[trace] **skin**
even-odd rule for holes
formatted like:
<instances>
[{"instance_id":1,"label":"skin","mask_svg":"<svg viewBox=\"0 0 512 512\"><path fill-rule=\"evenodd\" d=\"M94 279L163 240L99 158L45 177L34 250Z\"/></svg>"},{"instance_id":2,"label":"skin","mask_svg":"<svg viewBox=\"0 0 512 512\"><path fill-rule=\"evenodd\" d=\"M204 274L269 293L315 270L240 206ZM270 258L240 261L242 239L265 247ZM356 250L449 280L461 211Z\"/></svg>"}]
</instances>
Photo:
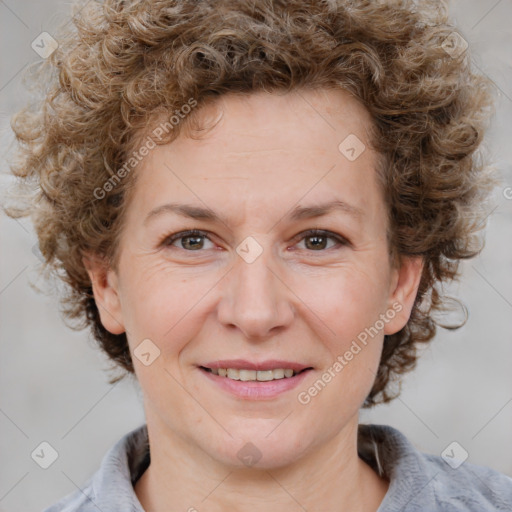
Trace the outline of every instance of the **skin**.
<instances>
[{"instance_id":1,"label":"skin","mask_svg":"<svg viewBox=\"0 0 512 512\"><path fill-rule=\"evenodd\" d=\"M147 337L159 348L161 354L147 367L134 357L135 373L142 389L151 450L151 464L134 488L145 511L180 510L222 511L315 510L338 510L340 502L350 511L376 511L390 484L357 456L358 411L372 386L378 366L384 335L398 332L408 321L419 283L423 261L417 258L402 258L399 265L392 265L386 239L387 220L384 199L375 170L376 156L367 143L371 118L364 108L344 91L320 90L284 94L254 93L245 97L225 95L203 111L223 111L222 121L198 141L181 134L174 142L154 148L141 162L122 234L118 269L110 268L91 256L85 259L104 327L114 334L127 333L131 353ZM197 366L216 359L287 359L314 367L300 386L268 401L236 398L210 382ZM380 314L392 309L394 304L402 307L352 360L306 406L297 400L298 393L308 389L351 345L361 331L374 325ZM151 209L171 201L206 206L226 217L226 222L187 219L169 211L144 222ZM361 210L360 218L338 210L322 217L290 221L286 216L295 206L318 205L337 198ZM262 254L249 265L235 250L248 235L254 237L262 248ZM355 134L367 148L351 162L337 148L349 134ZM329 230L349 241L343 245L330 238L315 247L315 238L300 234L311 228ZM262 457L254 466L245 466L236 454L248 441L255 445ZM159 243L169 235L194 228L206 231L208 238L179 239L167 245Z\"/></svg>"}]
</instances>

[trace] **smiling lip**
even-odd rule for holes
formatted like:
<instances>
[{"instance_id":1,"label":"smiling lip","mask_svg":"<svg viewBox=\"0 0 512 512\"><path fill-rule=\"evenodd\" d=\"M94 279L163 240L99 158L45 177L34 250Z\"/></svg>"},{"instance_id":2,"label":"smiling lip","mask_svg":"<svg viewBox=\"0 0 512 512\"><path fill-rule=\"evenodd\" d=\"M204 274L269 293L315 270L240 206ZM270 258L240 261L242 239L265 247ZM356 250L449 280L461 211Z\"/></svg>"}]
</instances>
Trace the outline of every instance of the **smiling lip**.
<instances>
[{"instance_id":1,"label":"smiling lip","mask_svg":"<svg viewBox=\"0 0 512 512\"><path fill-rule=\"evenodd\" d=\"M222 360L209 363L199 366L202 374L225 391L239 398L254 400L259 400L272 399L298 386L306 377L312 369L312 367L293 362L278 360L272 360L255 363L239 359L237 360ZM292 369L299 373L291 377L268 381L244 381L236 380L216 375L203 368L232 368L252 370L270 370L284 368Z\"/></svg>"}]
</instances>

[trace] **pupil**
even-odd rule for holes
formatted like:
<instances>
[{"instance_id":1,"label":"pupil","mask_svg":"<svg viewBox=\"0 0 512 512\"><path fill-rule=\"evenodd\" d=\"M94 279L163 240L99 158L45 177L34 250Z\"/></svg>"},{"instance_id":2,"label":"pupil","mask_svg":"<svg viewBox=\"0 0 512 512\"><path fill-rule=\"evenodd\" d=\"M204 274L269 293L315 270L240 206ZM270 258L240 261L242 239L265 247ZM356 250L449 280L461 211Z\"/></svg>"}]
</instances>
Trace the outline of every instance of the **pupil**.
<instances>
[{"instance_id":1,"label":"pupil","mask_svg":"<svg viewBox=\"0 0 512 512\"><path fill-rule=\"evenodd\" d=\"M311 246L314 248L325 248L325 245L326 237L315 235L307 238L307 240L317 240L315 241L321 240L321 242L319 243L315 243ZM306 245L308 245L307 243L306 241Z\"/></svg>"},{"instance_id":2,"label":"pupil","mask_svg":"<svg viewBox=\"0 0 512 512\"><path fill-rule=\"evenodd\" d=\"M202 237L200 236L186 236L188 237L184 237L183 240L182 244L184 247L185 248L194 248L194 246L190 247L186 247L187 243L186 241L188 240L192 240L199 244L201 244L202 240Z\"/></svg>"}]
</instances>

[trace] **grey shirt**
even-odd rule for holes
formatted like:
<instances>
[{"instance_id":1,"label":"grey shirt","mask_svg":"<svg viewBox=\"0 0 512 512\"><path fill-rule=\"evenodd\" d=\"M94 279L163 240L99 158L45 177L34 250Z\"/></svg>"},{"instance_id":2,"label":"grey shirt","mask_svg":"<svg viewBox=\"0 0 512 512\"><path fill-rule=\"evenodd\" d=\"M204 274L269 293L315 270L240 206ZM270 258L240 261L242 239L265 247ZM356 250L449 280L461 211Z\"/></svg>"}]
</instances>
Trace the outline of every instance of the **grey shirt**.
<instances>
[{"instance_id":1,"label":"grey shirt","mask_svg":"<svg viewBox=\"0 0 512 512\"><path fill-rule=\"evenodd\" d=\"M401 432L389 426L360 424L358 435L358 455L378 472L390 480L389 489L377 512L429 512L433 511L454 512L473 512L512 511L512 478L486 467L471 464L466 461L459 465L455 458L460 448L448 450L443 457L426 454L418 451ZM145 424L128 433L115 444L105 455L98 471L89 478L82 490L76 490L42 512L145 512L134 491L134 484L150 464L147 428ZM195 505L191 498L191 508ZM202 509L197 502L197 510ZM172 503L168 511L172 512Z\"/></svg>"}]
</instances>

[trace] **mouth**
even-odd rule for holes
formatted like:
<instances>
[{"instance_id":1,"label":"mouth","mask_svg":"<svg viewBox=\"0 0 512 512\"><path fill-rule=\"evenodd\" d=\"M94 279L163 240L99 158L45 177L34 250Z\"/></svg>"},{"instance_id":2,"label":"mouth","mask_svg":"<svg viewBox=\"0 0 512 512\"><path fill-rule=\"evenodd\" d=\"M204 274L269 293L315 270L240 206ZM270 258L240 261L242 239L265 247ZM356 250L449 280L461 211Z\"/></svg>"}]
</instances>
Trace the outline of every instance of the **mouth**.
<instances>
[{"instance_id":1,"label":"mouth","mask_svg":"<svg viewBox=\"0 0 512 512\"><path fill-rule=\"evenodd\" d=\"M228 361L219 361L198 366L201 373L211 382L217 385L220 390L238 398L256 400L272 399L298 386L314 369L314 367L282 361L269 361L261 363L251 363L244 360L232 360Z\"/></svg>"}]
</instances>

